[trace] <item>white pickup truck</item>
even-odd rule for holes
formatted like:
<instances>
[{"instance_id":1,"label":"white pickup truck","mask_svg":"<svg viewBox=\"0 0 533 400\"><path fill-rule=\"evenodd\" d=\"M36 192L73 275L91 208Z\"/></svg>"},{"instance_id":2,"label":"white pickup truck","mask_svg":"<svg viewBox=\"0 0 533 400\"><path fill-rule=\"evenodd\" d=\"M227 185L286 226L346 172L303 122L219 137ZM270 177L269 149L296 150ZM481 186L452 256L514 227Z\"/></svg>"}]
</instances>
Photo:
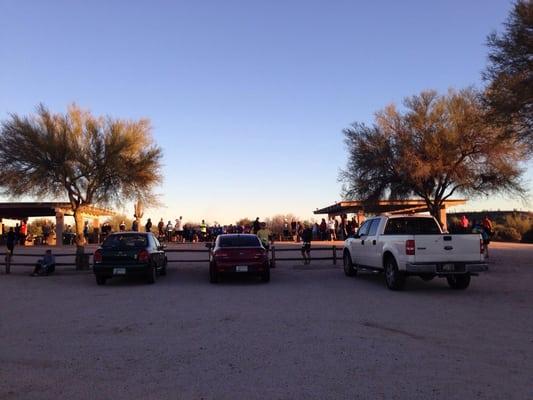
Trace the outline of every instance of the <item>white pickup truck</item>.
<instances>
[{"instance_id":1,"label":"white pickup truck","mask_svg":"<svg viewBox=\"0 0 533 400\"><path fill-rule=\"evenodd\" d=\"M402 290L407 276L419 276L425 280L430 280L437 276L447 278L449 286L455 289L465 289L469 286L471 276L488 269L484 256L483 242L480 234L460 234L454 235L443 233L437 221L429 215L397 215L379 216L368 219L362 224L356 235L346 240L343 252L344 273L348 276L355 276L360 268L384 272L387 287L392 290Z\"/></svg>"}]
</instances>

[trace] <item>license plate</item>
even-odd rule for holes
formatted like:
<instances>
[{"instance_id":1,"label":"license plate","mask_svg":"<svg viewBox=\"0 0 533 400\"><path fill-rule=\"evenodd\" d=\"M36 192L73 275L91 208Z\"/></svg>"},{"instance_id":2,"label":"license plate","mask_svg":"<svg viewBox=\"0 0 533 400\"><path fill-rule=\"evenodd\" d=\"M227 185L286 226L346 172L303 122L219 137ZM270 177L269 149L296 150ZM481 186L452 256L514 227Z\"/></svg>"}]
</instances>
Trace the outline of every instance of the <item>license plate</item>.
<instances>
[{"instance_id":1,"label":"license plate","mask_svg":"<svg viewBox=\"0 0 533 400\"><path fill-rule=\"evenodd\" d=\"M455 269L455 265L453 264L443 264L442 267L442 271L447 272L453 272Z\"/></svg>"},{"instance_id":2,"label":"license plate","mask_svg":"<svg viewBox=\"0 0 533 400\"><path fill-rule=\"evenodd\" d=\"M113 270L113 274L116 275L125 275L126 273L126 269L124 268L114 268Z\"/></svg>"},{"instance_id":3,"label":"license plate","mask_svg":"<svg viewBox=\"0 0 533 400\"><path fill-rule=\"evenodd\" d=\"M248 266L236 266L236 272L248 272Z\"/></svg>"}]
</instances>

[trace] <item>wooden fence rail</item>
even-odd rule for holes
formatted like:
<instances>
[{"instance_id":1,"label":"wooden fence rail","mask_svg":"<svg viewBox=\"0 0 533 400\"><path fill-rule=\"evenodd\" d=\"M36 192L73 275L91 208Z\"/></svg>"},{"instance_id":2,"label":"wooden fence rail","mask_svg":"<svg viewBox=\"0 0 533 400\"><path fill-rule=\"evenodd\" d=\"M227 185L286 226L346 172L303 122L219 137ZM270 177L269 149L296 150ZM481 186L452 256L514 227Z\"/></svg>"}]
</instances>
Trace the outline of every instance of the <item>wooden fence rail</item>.
<instances>
[{"instance_id":1,"label":"wooden fence rail","mask_svg":"<svg viewBox=\"0 0 533 400\"><path fill-rule=\"evenodd\" d=\"M168 263L205 263L209 262L211 251L211 246L207 245L208 249L166 249L165 253L204 253L208 255L207 258L195 259L174 259L168 260ZM273 244L269 250L269 257L272 267L275 267L277 261L301 261L302 257L277 257L276 253L285 252L300 252L300 247L284 248L286 247L278 248ZM319 246L310 248L312 252L318 251L322 252L327 251L332 251L332 256L323 256L313 257L313 260L331 260L335 266L337 263L337 246ZM6 252L0 254L0 265L4 265L8 274L11 266L29 267L33 267L36 263L13 262ZM44 256L41 254L17 254L12 257L29 257L38 258ZM76 253L56 253L54 257L76 257ZM55 266L76 266L75 261L71 262L58 262ZM93 253L85 253L91 258Z\"/></svg>"}]
</instances>

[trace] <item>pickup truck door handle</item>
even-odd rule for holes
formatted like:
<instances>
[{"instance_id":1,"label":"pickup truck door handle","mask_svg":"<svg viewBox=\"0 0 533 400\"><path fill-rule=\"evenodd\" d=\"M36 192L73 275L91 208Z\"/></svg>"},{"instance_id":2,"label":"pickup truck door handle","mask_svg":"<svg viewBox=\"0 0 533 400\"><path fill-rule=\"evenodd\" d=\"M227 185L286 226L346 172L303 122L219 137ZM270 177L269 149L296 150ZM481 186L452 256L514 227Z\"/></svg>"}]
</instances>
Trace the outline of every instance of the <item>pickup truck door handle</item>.
<instances>
[{"instance_id":1,"label":"pickup truck door handle","mask_svg":"<svg viewBox=\"0 0 533 400\"><path fill-rule=\"evenodd\" d=\"M447 250L453 250L453 246L445 246L444 249Z\"/></svg>"},{"instance_id":2,"label":"pickup truck door handle","mask_svg":"<svg viewBox=\"0 0 533 400\"><path fill-rule=\"evenodd\" d=\"M376 245L376 241L375 238L372 242L373 245Z\"/></svg>"},{"instance_id":3,"label":"pickup truck door handle","mask_svg":"<svg viewBox=\"0 0 533 400\"><path fill-rule=\"evenodd\" d=\"M361 240L361 245L364 245L365 240L363 240L365 239Z\"/></svg>"}]
</instances>

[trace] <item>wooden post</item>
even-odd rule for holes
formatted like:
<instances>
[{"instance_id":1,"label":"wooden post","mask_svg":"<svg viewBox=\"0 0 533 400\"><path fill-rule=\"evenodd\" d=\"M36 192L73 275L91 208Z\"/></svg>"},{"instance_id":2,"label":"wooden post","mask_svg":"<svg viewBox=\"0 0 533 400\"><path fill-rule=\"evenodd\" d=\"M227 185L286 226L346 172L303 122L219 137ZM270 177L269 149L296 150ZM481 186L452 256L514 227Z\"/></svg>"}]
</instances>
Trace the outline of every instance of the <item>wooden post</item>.
<instances>
[{"instance_id":1,"label":"wooden post","mask_svg":"<svg viewBox=\"0 0 533 400\"><path fill-rule=\"evenodd\" d=\"M270 267L272 268L276 268L275 251L275 247L273 244L271 247L271 254Z\"/></svg>"},{"instance_id":2,"label":"wooden post","mask_svg":"<svg viewBox=\"0 0 533 400\"><path fill-rule=\"evenodd\" d=\"M336 265L337 261L336 246L334 246L336 245L332 246L333 254L333 264Z\"/></svg>"}]
</instances>

